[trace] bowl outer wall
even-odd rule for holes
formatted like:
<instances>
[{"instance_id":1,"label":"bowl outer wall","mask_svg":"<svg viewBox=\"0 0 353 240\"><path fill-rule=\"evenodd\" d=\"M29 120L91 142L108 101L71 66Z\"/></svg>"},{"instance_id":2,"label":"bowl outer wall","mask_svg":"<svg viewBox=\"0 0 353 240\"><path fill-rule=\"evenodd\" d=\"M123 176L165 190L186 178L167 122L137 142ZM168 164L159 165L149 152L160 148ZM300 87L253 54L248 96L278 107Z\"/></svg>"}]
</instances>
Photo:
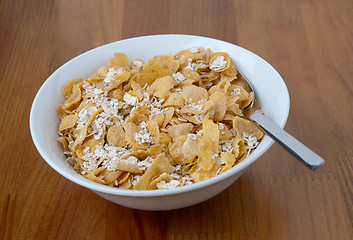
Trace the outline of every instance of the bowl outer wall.
<instances>
[{"instance_id":1,"label":"bowl outer wall","mask_svg":"<svg viewBox=\"0 0 353 240\"><path fill-rule=\"evenodd\" d=\"M59 68L47 79L38 92L33 103L30 115L30 128L34 143L41 155L48 164L63 176L80 185L95 191L115 195L139 197L150 197L181 194L185 192L207 187L217 182L226 180L249 166L273 144L273 140L266 136L255 151L246 159L227 171L211 179L188 186L174 189L164 190L135 191L118 189L95 183L76 173L65 160L60 146L56 140L59 121L55 110L57 105L61 104L64 100L61 91L66 81L75 78L87 78L101 66L105 65L115 52L119 51L127 54L130 60L138 57L145 61L154 55L170 53L174 54L180 50L193 46L200 46L209 47L214 51L224 51L229 53L237 67L245 74L254 87L258 99L264 113L280 126L284 128L289 112L289 94L284 82L276 70L263 59L243 48L229 43L214 39L196 36L184 35L155 35L128 39L108 44L84 53L69 61ZM258 78L265 79L261 82Z\"/></svg>"},{"instance_id":2,"label":"bowl outer wall","mask_svg":"<svg viewBox=\"0 0 353 240\"><path fill-rule=\"evenodd\" d=\"M230 177L225 179L224 181L219 181L207 187L202 188L198 188L194 190L172 195L158 196L149 197L147 202L146 198L127 196L116 195L104 193L103 192L93 191L100 196L110 201L123 206L143 210L156 210L160 211L177 209L186 207L194 205L200 203L209 199L215 196L220 193L226 189L236 181L243 173L247 169L243 169L242 171L238 172Z\"/></svg>"}]
</instances>

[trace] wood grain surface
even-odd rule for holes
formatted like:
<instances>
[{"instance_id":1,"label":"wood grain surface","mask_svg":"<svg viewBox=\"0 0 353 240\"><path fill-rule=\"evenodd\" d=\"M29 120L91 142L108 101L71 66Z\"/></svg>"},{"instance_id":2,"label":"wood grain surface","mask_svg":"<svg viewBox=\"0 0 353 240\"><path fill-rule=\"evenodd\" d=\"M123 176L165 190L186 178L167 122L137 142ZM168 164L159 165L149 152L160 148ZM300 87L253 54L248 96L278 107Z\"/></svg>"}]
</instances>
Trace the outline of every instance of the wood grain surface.
<instances>
[{"instance_id":1,"label":"wood grain surface","mask_svg":"<svg viewBox=\"0 0 353 240\"><path fill-rule=\"evenodd\" d=\"M249 1L233 0L139 0L112 1L88 0L0 0L0 239L194 239L353 239L353 112L353 1L347 0ZM64 63L75 56L100 45L131 37L163 33L177 33L207 36L227 41L249 49L269 62L283 77L289 90L291 101L290 115L285 129L311 148L326 160L326 165L314 172L310 171L277 144L247 170L245 174L225 191L210 200L188 208L161 212L139 211L115 205L62 177L47 165L37 152L31 139L29 128L29 116L31 105L37 91L49 75Z\"/></svg>"}]
</instances>

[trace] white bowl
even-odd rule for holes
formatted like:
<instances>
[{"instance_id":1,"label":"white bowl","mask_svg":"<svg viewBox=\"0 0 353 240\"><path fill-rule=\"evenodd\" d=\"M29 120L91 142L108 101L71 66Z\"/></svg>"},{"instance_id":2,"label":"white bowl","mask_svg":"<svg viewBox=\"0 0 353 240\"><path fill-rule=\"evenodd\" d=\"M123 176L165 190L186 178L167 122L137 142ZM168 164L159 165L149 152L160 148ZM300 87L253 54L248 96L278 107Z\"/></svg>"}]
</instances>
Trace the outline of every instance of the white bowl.
<instances>
[{"instance_id":1,"label":"white bowl","mask_svg":"<svg viewBox=\"0 0 353 240\"><path fill-rule=\"evenodd\" d=\"M257 55L241 47L222 41L205 37L185 35L154 35L122 40L99 47L84 53L67 62L53 73L44 83L39 90L32 105L30 116L30 130L36 148L47 163L56 171L68 179L93 191L104 198L115 203L131 208L147 210L167 210L185 207L202 202L216 195L228 187L273 144L273 140L266 135L254 152L249 155L246 159L227 171L213 178L194 184L173 189L161 190L125 190L102 185L89 180L77 173L65 159L61 146L57 140L59 120L56 111L56 106L63 102L62 89L67 81L74 78L87 78L100 67L107 64L108 60L113 57L114 52L122 52L128 55L129 59L140 58L145 61L156 55L171 53L175 54L179 51L194 46L202 46L217 51L227 52L233 60L235 64L249 80L253 86L264 113L276 123L283 128L288 117L290 101L287 88L281 77L273 67Z\"/></svg>"}]
</instances>

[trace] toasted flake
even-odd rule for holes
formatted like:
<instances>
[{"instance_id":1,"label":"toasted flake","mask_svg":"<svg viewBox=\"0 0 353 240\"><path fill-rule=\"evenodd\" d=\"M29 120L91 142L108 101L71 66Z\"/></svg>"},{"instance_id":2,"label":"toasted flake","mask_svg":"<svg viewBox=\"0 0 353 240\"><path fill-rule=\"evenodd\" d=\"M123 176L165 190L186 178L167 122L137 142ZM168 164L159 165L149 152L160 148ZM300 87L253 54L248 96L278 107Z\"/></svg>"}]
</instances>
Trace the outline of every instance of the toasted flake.
<instances>
[{"instance_id":1,"label":"toasted flake","mask_svg":"<svg viewBox=\"0 0 353 240\"><path fill-rule=\"evenodd\" d=\"M137 165L138 161L139 161L136 157L132 156L131 156L126 159L122 159L117 161L116 168L118 170L133 173L140 173L142 172Z\"/></svg>"},{"instance_id":2,"label":"toasted flake","mask_svg":"<svg viewBox=\"0 0 353 240\"><path fill-rule=\"evenodd\" d=\"M203 181L208 179L216 175L221 167L219 164L213 164L211 168L209 170L205 170L201 168L197 165L195 165L189 170L188 174L197 182Z\"/></svg>"},{"instance_id":3,"label":"toasted flake","mask_svg":"<svg viewBox=\"0 0 353 240\"><path fill-rule=\"evenodd\" d=\"M62 92L65 97L67 97L71 95L73 90L73 86L83 81L83 79L81 78L76 78L78 79L73 79L68 81L65 85Z\"/></svg>"},{"instance_id":4,"label":"toasted flake","mask_svg":"<svg viewBox=\"0 0 353 240\"><path fill-rule=\"evenodd\" d=\"M235 130L238 136L238 137L243 138L244 134L249 135L254 135L259 141L263 136L264 134L262 130L254 123L249 120L248 120L237 116L233 118L233 127Z\"/></svg>"},{"instance_id":5,"label":"toasted flake","mask_svg":"<svg viewBox=\"0 0 353 240\"><path fill-rule=\"evenodd\" d=\"M171 126L167 129L170 136L174 139L178 136L181 135L186 135L191 132L193 128L193 124L189 123L182 123L180 124Z\"/></svg>"},{"instance_id":6,"label":"toasted flake","mask_svg":"<svg viewBox=\"0 0 353 240\"><path fill-rule=\"evenodd\" d=\"M63 118L60 124L59 129L60 132L67 129L74 127L78 119L77 115L73 114L69 115L68 115Z\"/></svg>"},{"instance_id":7,"label":"toasted flake","mask_svg":"<svg viewBox=\"0 0 353 240\"><path fill-rule=\"evenodd\" d=\"M224 52L219 52L214 54L213 54L210 61L210 69L216 72L221 72L229 68L230 66L231 60L228 54Z\"/></svg>"},{"instance_id":8,"label":"toasted flake","mask_svg":"<svg viewBox=\"0 0 353 240\"><path fill-rule=\"evenodd\" d=\"M190 163L194 160L197 154L198 143L197 139L192 139L194 138L189 137L190 134L186 135L179 135L179 136L175 138L174 142L171 146L170 149L170 153L173 159L176 164L180 164L182 165Z\"/></svg>"},{"instance_id":9,"label":"toasted flake","mask_svg":"<svg viewBox=\"0 0 353 240\"><path fill-rule=\"evenodd\" d=\"M108 63L108 67L111 68L115 67L116 68L122 68L126 70L128 70L129 69L128 58L125 53L116 52L115 54L114 52L114 56Z\"/></svg>"},{"instance_id":10,"label":"toasted flake","mask_svg":"<svg viewBox=\"0 0 353 240\"><path fill-rule=\"evenodd\" d=\"M74 85L72 89L72 93L68 96L67 100L64 103L64 109L69 109L80 101L82 97L82 93L79 85L77 84L75 85Z\"/></svg>"},{"instance_id":11,"label":"toasted flake","mask_svg":"<svg viewBox=\"0 0 353 240\"><path fill-rule=\"evenodd\" d=\"M208 98L208 93L206 89L199 87L198 87L194 85L189 85L191 86L185 86L182 90L181 94L184 99L187 103L196 103L204 100Z\"/></svg>"},{"instance_id":12,"label":"toasted flake","mask_svg":"<svg viewBox=\"0 0 353 240\"><path fill-rule=\"evenodd\" d=\"M226 94L222 91L216 91L209 97L210 101L213 101L213 103L211 107L210 107L208 111L210 114L210 118L211 118L215 121L219 121L223 120L225 114L227 109L227 98Z\"/></svg>"},{"instance_id":13,"label":"toasted flake","mask_svg":"<svg viewBox=\"0 0 353 240\"><path fill-rule=\"evenodd\" d=\"M170 93L167 98L165 102L164 102L162 106L164 107L168 107L170 106L174 107L178 107L180 108L184 106L184 100L181 94L179 93Z\"/></svg>"},{"instance_id":14,"label":"toasted flake","mask_svg":"<svg viewBox=\"0 0 353 240\"><path fill-rule=\"evenodd\" d=\"M147 92L152 95L157 97L160 99L165 99L170 91L174 86L175 82L174 78L170 76L166 76L156 79L148 89Z\"/></svg>"},{"instance_id":15,"label":"toasted flake","mask_svg":"<svg viewBox=\"0 0 353 240\"><path fill-rule=\"evenodd\" d=\"M173 187L168 187L172 185L173 184L167 184L170 183L173 179L173 178L170 174L164 173L152 181L148 188L149 189L165 189L171 188Z\"/></svg>"},{"instance_id":16,"label":"toasted flake","mask_svg":"<svg viewBox=\"0 0 353 240\"><path fill-rule=\"evenodd\" d=\"M134 187L135 190L147 190L152 181L153 177L157 177L164 173L168 173L172 170L172 166L170 164L168 158L163 154L159 154L156 158L152 163L150 167L147 170L137 182Z\"/></svg>"},{"instance_id":17,"label":"toasted flake","mask_svg":"<svg viewBox=\"0 0 353 240\"><path fill-rule=\"evenodd\" d=\"M222 162L226 165L221 169L220 173L222 173L230 169L234 164L236 160L234 156L231 152L222 152L221 154L221 158Z\"/></svg>"},{"instance_id":18,"label":"toasted flake","mask_svg":"<svg viewBox=\"0 0 353 240\"><path fill-rule=\"evenodd\" d=\"M203 133L198 145L198 152L197 154L199 158L198 161L199 165L203 170L208 171L213 168L215 162L212 158L214 154L218 154L219 150L218 151L219 143L219 134L218 125L212 122L214 121L211 120L207 120L202 123L203 129Z\"/></svg>"},{"instance_id":19,"label":"toasted flake","mask_svg":"<svg viewBox=\"0 0 353 240\"><path fill-rule=\"evenodd\" d=\"M109 145L117 147L122 147L126 145L127 143L125 140L125 133L121 125L119 124L120 125L115 125L109 128L107 134L107 141Z\"/></svg>"}]
</instances>

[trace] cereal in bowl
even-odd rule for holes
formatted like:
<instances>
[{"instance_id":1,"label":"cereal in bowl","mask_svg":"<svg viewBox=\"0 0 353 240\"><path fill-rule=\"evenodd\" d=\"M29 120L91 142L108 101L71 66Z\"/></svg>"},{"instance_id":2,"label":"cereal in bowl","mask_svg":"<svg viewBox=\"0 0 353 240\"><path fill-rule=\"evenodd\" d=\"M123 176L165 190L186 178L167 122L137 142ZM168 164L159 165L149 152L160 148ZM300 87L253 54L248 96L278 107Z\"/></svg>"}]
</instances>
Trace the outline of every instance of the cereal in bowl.
<instances>
[{"instance_id":1,"label":"cereal in bowl","mask_svg":"<svg viewBox=\"0 0 353 240\"><path fill-rule=\"evenodd\" d=\"M124 189L147 190L173 188L191 184L211 178L228 170L241 161L256 147L264 135L261 129L248 118L246 112L252 110L247 106L253 101L253 94L247 86L245 81L237 71L229 55L224 52L213 52L202 47L193 47L181 51L175 55L170 54L154 56L145 63L140 59L134 59L129 63L128 57L123 53L115 53L112 59L89 78L69 80L62 89L66 100L56 108L61 122L59 126L59 140L62 144L67 159L78 173L91 180L103 184Z\"/></svg>"}]
</instances>

